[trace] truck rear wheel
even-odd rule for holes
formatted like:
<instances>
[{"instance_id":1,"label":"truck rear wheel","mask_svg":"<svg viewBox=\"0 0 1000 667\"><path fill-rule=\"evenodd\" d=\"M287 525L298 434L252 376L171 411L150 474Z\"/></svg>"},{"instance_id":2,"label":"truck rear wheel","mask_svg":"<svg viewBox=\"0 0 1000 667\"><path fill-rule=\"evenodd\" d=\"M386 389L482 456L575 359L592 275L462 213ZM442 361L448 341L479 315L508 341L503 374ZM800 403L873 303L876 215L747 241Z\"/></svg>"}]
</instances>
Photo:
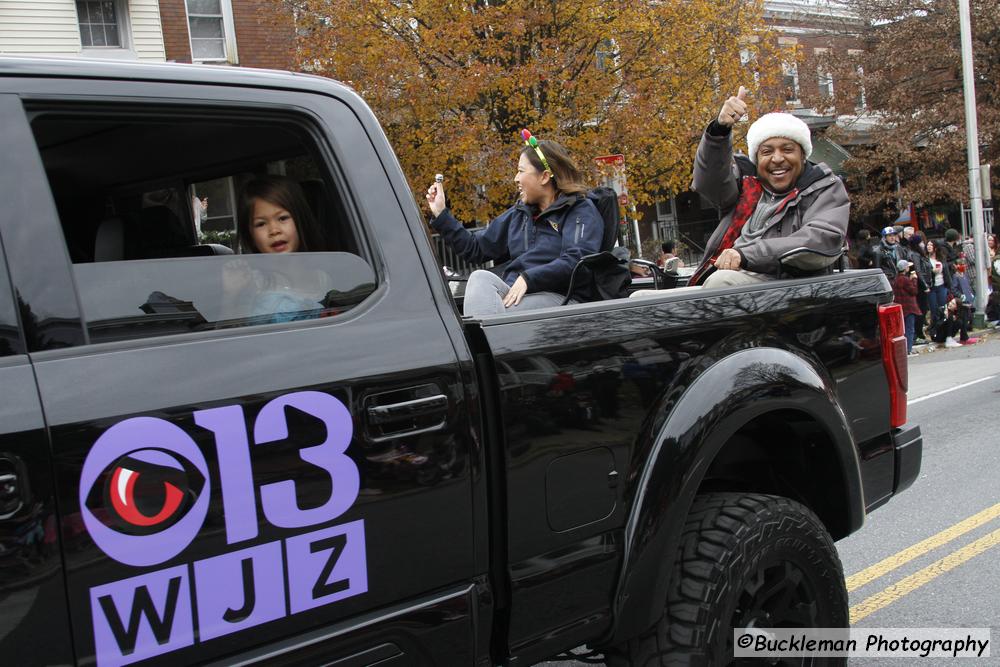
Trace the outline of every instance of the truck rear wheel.
<instances>
[{"instance_id":1,"label":"truck rear wheel","mask_svg":"<svg viewBox=\"0 0 1000 667\"><path fill-rule=\"evenodd\" d=\"M822 523L806 506L787 498L760 494L712 493L697 497L685 525L680 551L675 565L664 614L652 630L607 654L608 664L655 665L726 665L734 663L733 628L806 627L848 627L849 611L842 566L832 540ZM769 664L846 664L846 659L787 659ZM752 660L746 664L763 664Z\"/></svg>"}]
</instances>

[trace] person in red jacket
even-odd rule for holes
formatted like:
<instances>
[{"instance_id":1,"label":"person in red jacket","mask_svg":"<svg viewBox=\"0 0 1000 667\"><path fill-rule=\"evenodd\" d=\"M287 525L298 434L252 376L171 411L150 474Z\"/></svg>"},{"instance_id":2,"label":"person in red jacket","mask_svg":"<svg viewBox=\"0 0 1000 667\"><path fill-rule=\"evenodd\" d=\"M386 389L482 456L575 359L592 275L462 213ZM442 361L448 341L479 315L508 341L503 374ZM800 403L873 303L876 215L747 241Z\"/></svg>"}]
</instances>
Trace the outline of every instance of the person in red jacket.
<instances>
[{"instance_id":1,"label":"person in red jacket","mask_svg":"<svg viewBox=\"0 0 1000 667\"><path fill-rule=\"evenodd\" d=\"M895 302L900 304L903 309L908 354L915 354L912 350L915 334L917 319L922 315L917 301L918 277L913 268L913 263L907 260L902 259L897 262L897 275L893 280L892 284Z\"/></svg>"}]
</instances>

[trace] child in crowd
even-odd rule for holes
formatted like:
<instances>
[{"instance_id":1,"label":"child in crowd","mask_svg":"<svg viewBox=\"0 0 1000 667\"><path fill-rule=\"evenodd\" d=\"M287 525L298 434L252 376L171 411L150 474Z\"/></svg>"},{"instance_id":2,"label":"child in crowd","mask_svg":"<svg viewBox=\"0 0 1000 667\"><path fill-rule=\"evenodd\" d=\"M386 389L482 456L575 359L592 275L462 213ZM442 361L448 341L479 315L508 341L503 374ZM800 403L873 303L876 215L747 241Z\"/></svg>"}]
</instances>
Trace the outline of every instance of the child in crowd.
<instances>
[{"instance_id":1,"label":"child in crowd","mask_svg":"<svg viewBox=\"0 0 1000 667\"><path fill-rule=\"evenodd\" d=\"M897 274L892 283L895 302L902 305L903 311L908 354L915 354L912 349L914 343L917 318L921 316L921 312L917 302L917 289L918 277L913 268L913 263L901 258L897 263Z\"/></svg>"}]
</instances>

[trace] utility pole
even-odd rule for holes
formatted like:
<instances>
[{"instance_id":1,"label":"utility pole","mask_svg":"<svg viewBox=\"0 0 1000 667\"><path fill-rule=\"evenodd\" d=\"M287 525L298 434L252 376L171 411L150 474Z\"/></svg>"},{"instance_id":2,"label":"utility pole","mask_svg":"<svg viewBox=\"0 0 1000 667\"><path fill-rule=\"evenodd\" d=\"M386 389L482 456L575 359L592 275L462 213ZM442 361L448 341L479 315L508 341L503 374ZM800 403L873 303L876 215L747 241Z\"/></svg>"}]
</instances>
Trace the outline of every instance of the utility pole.
<instances>
[{"instance_id":1,"label":"utility pole","mask_svg":"<svg viewBox=\"0 0 1000 667\"><path fill-rule=\"evenodd\" d=\"M977 121L970 12L970 0L958 0L960 24L962 64L967 143L968 168L976 265L975 303L974 326L981 328L985 323L985 311L989 270L988 256L985 242L979 156L978 125Z\"/></svg>"}]
</instances>

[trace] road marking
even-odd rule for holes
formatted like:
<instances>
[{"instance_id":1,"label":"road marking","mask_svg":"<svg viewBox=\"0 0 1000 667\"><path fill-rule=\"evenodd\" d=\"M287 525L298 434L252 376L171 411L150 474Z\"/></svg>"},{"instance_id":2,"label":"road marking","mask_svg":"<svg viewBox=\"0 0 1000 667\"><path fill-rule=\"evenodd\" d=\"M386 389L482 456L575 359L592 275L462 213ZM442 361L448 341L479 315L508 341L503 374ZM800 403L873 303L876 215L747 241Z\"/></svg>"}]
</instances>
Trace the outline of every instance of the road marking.
<instances>
[{"instance_id":1,"label":"road marking","mask_svg":"<svg viewBox=\"0 0 1000 667\"><path fill-rule=\"evenodd\" d=\"M929 582L1000 543L1000 528L956 551L864 600L850 609L850 623L853 625L875 612L885 607Z\"/></svg>"},{"instance_id":2,"label":"road marking","mask_svg":"<svg viewBox=\"0 0 1000 667\"><path fill-rule=\"evenodd\" d=\"M924 540L888 557L877 563L847 578L846 585L848 591L853 591L930 551L949 542L966 533L999 517L1000 517L1000 502L990 507L985 509Z\"/></svg>"},{"instance_id":3,"label":"road marking","mask_svg":"<svg viewBox=\"0 0 1000 667\"><path fill-rule=\"evenodd\" d=\"M960 389L979 383L996 378L996 375L991 375L986 377L955 386L948 389L936 392L908 401L906 405L913 405L922 401L932 398Z\"/></svg>"}]
</instances>

